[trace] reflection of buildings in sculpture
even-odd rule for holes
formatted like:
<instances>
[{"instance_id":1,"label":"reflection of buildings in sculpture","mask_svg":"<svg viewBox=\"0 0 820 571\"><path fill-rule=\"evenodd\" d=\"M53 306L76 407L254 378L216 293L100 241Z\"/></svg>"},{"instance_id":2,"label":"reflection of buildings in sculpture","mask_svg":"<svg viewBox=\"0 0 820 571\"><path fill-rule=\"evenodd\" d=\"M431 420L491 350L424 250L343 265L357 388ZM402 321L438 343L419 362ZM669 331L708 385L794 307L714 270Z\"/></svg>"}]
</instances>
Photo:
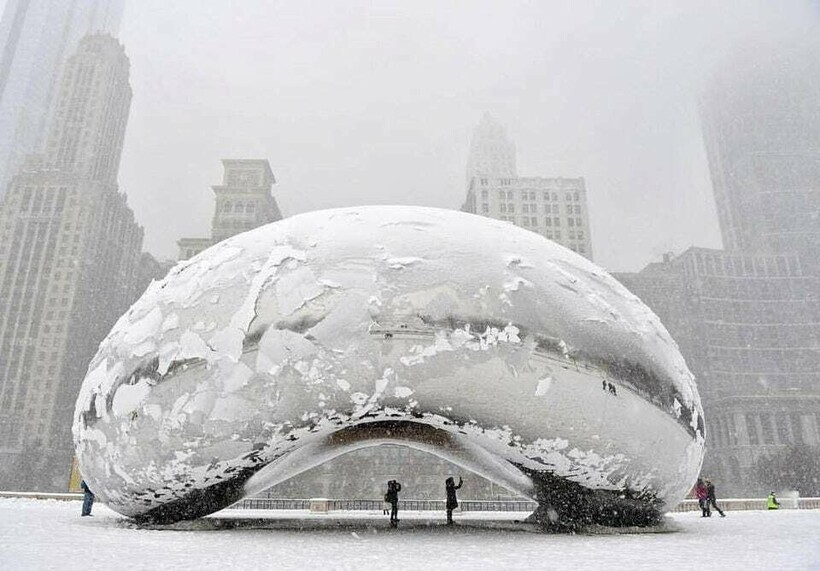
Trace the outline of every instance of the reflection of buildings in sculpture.
<instances>
[{"instance_id":1,"label":"reflection of buildings in sculpture","mask_svg":"<svg viewBox=\"0 0 820 571\"><path fill-rule=\"evenodd\" d=\"M273 487L254 497L281 498L306 498L317 497L363 499L378 499L382 497L388 480L396 479L402 483L401 499L437 500L443 499L444 481L448 476L464 475L467 483L459 494L460 499L510 499L518 497L500 486L476 474L467 475L464 469L431 454L408 447L396 445L385 445L378 447L358 450L336 458Z\"/></svg>"},{"instance_id":2,"label":"reflection of buildings in sculpture","mask_svg":"<svg viewBox=\"0 0 820 571\"><path fill-rule=\"evenodd\" d=\"M8 0L0 22L0 200L5 193L11 178L22 166L27 155L41 152L48 127L49 112L59 85L64 65L70 55L74 53L82 37L90 33L117 34L124 4L123 0L85 0L81 1L47 0Z\"/></svg>"},{"instance_id":3,"label":"reflection of buildings in sculpture","mask_svg":"<svg viewBox=\"0 0 820 571\"><path fill-rule=\"evenodd\" d=\"M33 489L64 489L68 480L71 458L70 419L79 386L89 361L110 327L140 292L135 290L143 234L117 185L116 179L131 95L128 79L129 63L122 47L111 36L88 36L69 60L57 97L53 121L49 127L45 155L32 157L12 180L6 198L0 205L0 370L0 441L3 447L0 486Z\"/></svg>"},{"instance_id":4,"label":"reflection of buildings in sculpture","mask_svg":"<svg viewBox=\"0 0 820 571\"><path fill-rule=\"evenodd\" d=\"M676 341L698 381L706 415L708 453L703 472L718 479L726 493L741 494L763 492L755 480L755 463L760 456L793 444L820 444L820 335L820 299L815 295L820 289L818 277L809 273L797 255L750 255L691 247L678 258L667 256L663 262L651 264L639 273L614 275L629 289L635 293L657 313Z\"/></svg>"},{"instance_id":5,"label":"reflection of buildings in sculpture","mask_svg":"<svg viewBox=\"0 0 820 571\"><path fill-rule=\"evenodd\" d=\"M585 182L583 178L518 177L515 163L515 147L507 138L503 128L486 115L473 134L467 170L467 197L461 210L508 222L540 234L590 259L592 255Z\"/></svg>"},{"instance_id":6,"label":"reflection of buildings in sculpture","mask_svg":"<svg viewBox=\"0 0 820 571\"><path fill-rule=\"evenodd\" d=\"M223 159L223 184L213 187L215 195L215 211L212 223L211 238L184 238L179 240L179 259L187 259L199 253L212 245L232 236L258 227L282 219L276 200L271 194L271 189L276 180L267 160L253 160L249 159L233 160Z\"/></svg>"}]
</instances>

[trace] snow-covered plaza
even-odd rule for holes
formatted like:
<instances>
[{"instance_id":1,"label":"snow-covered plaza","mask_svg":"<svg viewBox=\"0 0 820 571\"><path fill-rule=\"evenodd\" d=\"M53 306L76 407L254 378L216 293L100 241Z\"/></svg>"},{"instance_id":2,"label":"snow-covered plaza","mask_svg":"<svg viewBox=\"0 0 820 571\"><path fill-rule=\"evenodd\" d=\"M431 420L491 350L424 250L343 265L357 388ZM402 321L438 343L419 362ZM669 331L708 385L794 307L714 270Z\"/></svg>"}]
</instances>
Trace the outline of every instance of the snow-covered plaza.
<instances>
[{"instance_id":1,"label":"snow-covered plaza","mask_svg":"<svg viewBox=\"0 0 820 571\"><path fill-rule=\"evenodd\" d=\"M210 518L160 529L141 529L102 505L95 505L93 517L81 518L79 503L48 500L0 499L0 569L27 569L452 569L724 569L820 569L820 510L741 511L728 513L726 518L703 519L695 512L668 515L670 532L608 535L555 535L535 533L514 526L512 520L523 514L473 513L460 515L454 528L445 527L443 514L403 512L399 528L394 530L380 513L354 512L310 515L306 512L223 511Z\"/></svg>"}]
</instances>

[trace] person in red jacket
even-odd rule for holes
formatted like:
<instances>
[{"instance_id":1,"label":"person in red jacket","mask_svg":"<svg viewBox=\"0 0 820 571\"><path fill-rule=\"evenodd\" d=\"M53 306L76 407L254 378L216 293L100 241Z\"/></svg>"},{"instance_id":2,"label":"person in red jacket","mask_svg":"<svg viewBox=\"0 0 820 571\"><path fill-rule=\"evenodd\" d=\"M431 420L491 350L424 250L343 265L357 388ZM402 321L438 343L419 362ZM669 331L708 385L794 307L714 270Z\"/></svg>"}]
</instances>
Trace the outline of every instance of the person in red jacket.
<instances>
[{"instance_id":1,"label":"person in red jacket","mask_svg":"<svg viewBox=\"0 0 820 571\"><path fill-rule=\"evenodd\" d=\"M699 478L696 483L695 488L695 494L698 500L699 505L702 511L702 517L710 517L711 515L710 508L708 502L708 491L706 486L702 479Z\"/></svg>"}]
</instances>

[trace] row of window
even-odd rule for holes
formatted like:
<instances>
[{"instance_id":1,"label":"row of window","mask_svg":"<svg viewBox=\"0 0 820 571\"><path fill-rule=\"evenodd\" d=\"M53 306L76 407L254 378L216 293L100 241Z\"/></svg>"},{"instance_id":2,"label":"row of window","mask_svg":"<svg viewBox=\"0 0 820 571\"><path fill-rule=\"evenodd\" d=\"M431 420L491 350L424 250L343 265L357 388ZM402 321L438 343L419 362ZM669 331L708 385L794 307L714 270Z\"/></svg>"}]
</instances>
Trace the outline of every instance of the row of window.
<instances>
[{"instance_id":1,"label":"row of window","mask_svg":"<svg viewBox=\"0 0 820 571\"><path fill-rule=\"evenodd\" d=\"M558 202L558 192L552 192L544 191L540 192L532 191L512 191L498 190L498 198L501 200L514 200L518 198L525 201L537 201L540 195L544 201ZM568 202L580 202L580 192L565 192L565 200ZM482 199L489 199L489 190L482 190L481 195Z\"/></svg>"},{"instance_id":2,"label":"row of window","mask_svg":"<svg viewBox=\"0 0 820 571\"><path fill-rule=\"evenodd\" d=\"M233 203L232 201L226 201L222 203L221 212L226 213L254 213L256 210L256 205L254 202L250 202L246 203L240 202Z\"/></svg>"},{"instance_id":3,"label":"row of window","mask_svg":"<svg viewBox=\"0 0 820 571\"><path fill-rule=\"evenodd\" d=\"M820 412L812 416L799 413L773 412L734 414L717 416L712 423L712 439L718 446L755 445L774 445L805 444L805 435L808 431L810 444L816 444L820 439ZM809 427L814 419L814 429L806 431L805 427Z\"/></svg>"},{"instance_id":4,"label":"row of window","mask_svg":"<svg viewBox=\"0 0 820 571\"><path fill-rule=\"evenodd\" d=\"M687 270L702 275L733 276L753 276L764 277L787 276L798 276L803 275L797 258L793 256L744 256L716 255L697 253L694 258L687 266Z\"/></svg>"}]
</instances>

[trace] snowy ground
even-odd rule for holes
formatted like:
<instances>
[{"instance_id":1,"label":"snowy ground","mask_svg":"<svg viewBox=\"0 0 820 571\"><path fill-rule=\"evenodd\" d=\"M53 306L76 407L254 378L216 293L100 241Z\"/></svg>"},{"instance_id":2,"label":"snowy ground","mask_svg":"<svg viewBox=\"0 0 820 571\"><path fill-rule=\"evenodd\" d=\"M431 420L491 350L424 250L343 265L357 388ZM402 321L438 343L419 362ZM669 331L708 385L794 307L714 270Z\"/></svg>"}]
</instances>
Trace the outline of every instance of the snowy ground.
<instances>
[{"instance_id":1,"label":"snowy ground","mask_svg":"<svg viewBox=\"0 0 820 571\"><path fill-rule=\"evenodd\" d=\"M131 569L442 569L698 569L820 569L820 510L801 510L729 512L726 518L703 519L694 513L670 515L671 525L679 530L669 533L610 535L548 535L510 529L521 514L463 514L454 528L445 528L441 514L404 513L398 530L391 530L381 514L353 513L320 515L289 512L259 520L260 511L222 512L216 518L159 530L139 529L104 506L95 504L93 518L79 518L80 503L21 499L0 499L0 569L108 569L116 567Z\"/></svg>"}]
</instances>

